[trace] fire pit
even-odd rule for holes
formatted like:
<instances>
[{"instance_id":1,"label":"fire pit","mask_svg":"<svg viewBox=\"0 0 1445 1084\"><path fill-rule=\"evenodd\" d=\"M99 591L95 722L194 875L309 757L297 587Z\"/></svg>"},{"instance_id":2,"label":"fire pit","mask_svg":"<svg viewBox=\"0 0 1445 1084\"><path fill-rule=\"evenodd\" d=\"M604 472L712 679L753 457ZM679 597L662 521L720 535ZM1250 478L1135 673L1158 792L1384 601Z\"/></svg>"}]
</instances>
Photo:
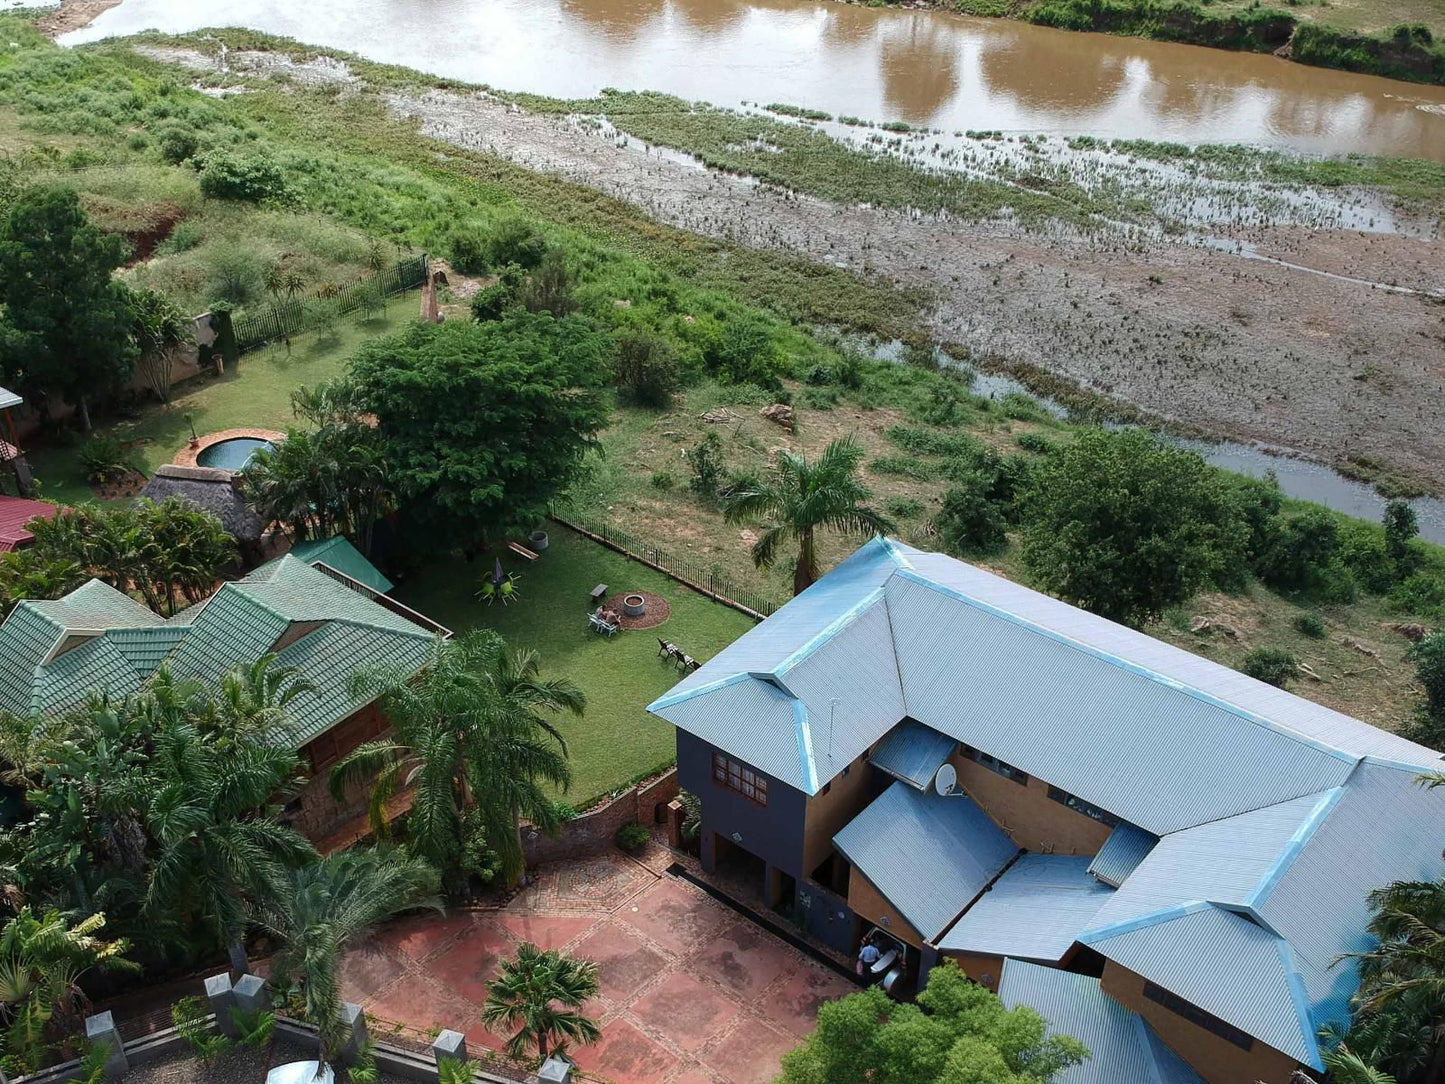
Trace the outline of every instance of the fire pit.
<instances>
[{"instance_id":1,"label":"fire pit","mask_svg":"<svg viewBox=\"0 0 1445 1084\"><path fill-rule=\"evenodd\" d=\"M623 604L624 613L631 617L639 617L646 613L646 600L643 595L635 593L624 595Z\"/></svg>"}]
</instances>

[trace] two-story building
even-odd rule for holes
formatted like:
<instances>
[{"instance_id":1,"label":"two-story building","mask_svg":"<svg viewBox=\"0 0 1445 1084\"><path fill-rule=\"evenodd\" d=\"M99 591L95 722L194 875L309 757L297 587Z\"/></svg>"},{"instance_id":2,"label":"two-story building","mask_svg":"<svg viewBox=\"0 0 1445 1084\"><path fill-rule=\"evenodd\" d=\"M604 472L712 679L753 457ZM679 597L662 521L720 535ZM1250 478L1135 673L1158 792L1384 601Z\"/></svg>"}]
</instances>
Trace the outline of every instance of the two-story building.
<instances>
[{"instance_id":1,"label":"two-story building","mask_svg":"<svg viewBox=\"0 0 1445 1084\"><path fill-rule=\"evenodd\" d=\"M848 951L873 927L904 943L912 978L948 957L1011 1004L1029 1004L1094 1052L1063 1084L1287 1083L1297 1065L1321 1069L1320 1028L1346 1022L1357 973L1347 954L1368 948L1366 895L1379 885L1445 875L1445 792L1415 785L1420 773L1445 768L1439 753L954 559L877 538L650 706L676 726L680 784L701 797L703 867L753 877L767 903L795 916L817 937Z\"/></svg>"}]
</instances>

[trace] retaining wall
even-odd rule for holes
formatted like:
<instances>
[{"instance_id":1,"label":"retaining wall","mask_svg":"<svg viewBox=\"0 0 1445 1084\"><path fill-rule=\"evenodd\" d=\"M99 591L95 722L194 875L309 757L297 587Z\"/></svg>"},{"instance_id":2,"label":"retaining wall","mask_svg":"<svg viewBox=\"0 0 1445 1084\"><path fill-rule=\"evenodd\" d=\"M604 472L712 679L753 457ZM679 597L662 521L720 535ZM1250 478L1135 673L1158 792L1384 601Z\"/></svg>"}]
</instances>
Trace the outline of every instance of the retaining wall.
<instances>
[{"instance_id":1,"label":"retaining wall","mask_svg":"<svg viewBox=\"0 0 1445 1084\"><path fill-rule=\"evenodd\" d=\"M649 827L666 822L666 807L679 793L677 773L674 767L651 782L632 787L612 800L569 821L556 838L549 838L538 830L528 827L523 830L524 854L529 865L603 853L614 846L617 831L624 825L635 821Z\"/></svg>"}]
</instances>

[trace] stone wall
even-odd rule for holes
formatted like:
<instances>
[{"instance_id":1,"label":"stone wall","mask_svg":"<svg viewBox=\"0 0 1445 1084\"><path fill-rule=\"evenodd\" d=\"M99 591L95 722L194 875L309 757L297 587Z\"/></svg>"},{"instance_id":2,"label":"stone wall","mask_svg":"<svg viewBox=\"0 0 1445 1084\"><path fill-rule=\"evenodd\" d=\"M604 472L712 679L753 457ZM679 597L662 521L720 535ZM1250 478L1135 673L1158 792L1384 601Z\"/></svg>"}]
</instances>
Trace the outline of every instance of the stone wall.
<instances>
[{"instance_id":1,"label":"stone wall","mask_svg":"<svg viewBox=\"0 0 1445 1084\"><path fill-rule=\"evenodd\" d=\"M539 831L530 827L523 828L524 854L529 865L602 853L615 845L616 832L624 825L635 821L649 827L666 823L666 805L678 796L679 788L675 767L649 783L633 787L612 800L569 821L556 838L549 838Z\"/></svg>"}]
</instances>

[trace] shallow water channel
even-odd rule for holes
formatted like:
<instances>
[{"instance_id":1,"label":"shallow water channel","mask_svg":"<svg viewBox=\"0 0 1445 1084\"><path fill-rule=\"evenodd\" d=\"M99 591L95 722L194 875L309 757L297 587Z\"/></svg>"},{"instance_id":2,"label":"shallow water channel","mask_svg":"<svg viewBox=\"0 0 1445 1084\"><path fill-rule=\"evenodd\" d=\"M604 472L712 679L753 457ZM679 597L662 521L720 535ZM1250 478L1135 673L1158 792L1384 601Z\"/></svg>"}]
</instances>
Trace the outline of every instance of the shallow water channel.
<instances>
[{"instance_id":1,"label":"shallow water channel","mask_svg":"<svg viewBox=\"0 0 1445 1084\"><path fill-rule=\"evenodd\" d=\"M605 87L663 91L720 105L782 102L880 122L895 120L952 131L974 129L1200 142L1241 142L1317 153L1368 152L1445 160L1445 90L1294 64L1269 56L1053 30L1006 20L968 18L944 12L865 7L808 0L306 0L125 0L86 28L62 38L67 45L149 29L183 33L211 26L245 26L497 88L566 97L590 97Z\"/></svg>"}]
</instances>

